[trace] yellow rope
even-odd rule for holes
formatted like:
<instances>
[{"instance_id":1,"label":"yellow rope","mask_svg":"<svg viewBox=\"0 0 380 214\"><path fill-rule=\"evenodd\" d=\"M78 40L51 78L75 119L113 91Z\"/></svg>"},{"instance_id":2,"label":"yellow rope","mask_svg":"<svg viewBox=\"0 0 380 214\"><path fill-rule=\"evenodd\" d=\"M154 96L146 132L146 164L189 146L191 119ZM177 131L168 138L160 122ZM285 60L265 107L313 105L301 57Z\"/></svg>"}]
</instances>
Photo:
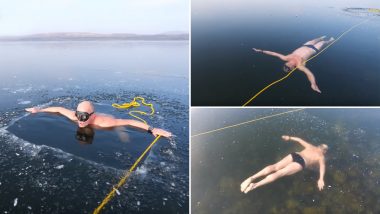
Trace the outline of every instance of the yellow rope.
<instances>
[{"instance_id":1,"label":"yellow rope","mask_svg":"<svg viewBox=\"0 0 380 214\"><path fill-rule=\"evenodd\" d=\"M368 11L371 12L376 13L380 13L380 9L373 8L369 8Z\"/></svg>"},{"instance_id":2,"label":"yellow rope","mask_svg":"<svg viewBox=\"0 0 380 214\"><path fill-rule=\"evenodd\" d=\"M113 187L113 188L109 193L103 200L101 204L95 209L93 213L95 214L99 213L104 206L115 196L115 192L119 190L116 190L121 187L126 181L133 171L142 159L151 148L158 140L158 139L162 136L158 135L145 150L140 156L126 173L121 179L117 185ZM127 103L120 104L114 103L111 105L115 108L122 109L126 109L138 107L142 105L149 107L150 107L151 111L149 112L140 111L136 110L132 111L129 111L129 115L141 121L146 124L148 123L143 119L135 115L134 113L137 113L143 115L153 115L155 111L153 106L154 105L149 103L149 104L145 102L145 98L141 97L135 97L131 102ZM141 101L141 104L138 101L138 100Z\"/></svg>"},{"instance_id":3,"label":"yellow rope","mask_svg":"<svg viewBox=\"0 0 380 214\"><path fill-rule=\"evenodd\" d=\"M114 103L112 105L114 108L123 109L133 108L141 106L141 104L136 100L140 100L142 104L143 105L151 108L151 112L138 111L138 110L129 111L129 115L141 121L146 124L148 123L143 119L135 115L135 113L142 115L146 115L150 116L154 114L155 110L154 109L153 104L145 102L145 98L141 97L135 97L131 102L127 103L120 104Z\"/></svg>"},{"instance_id":4,"label":"yellow rope","mask_svg":"<svg viewBox=\"0 0 380 214\"><path fill-rule=\"evenodd\" d=\"M271 115L251 120L236 124L227 126L220 128L212 130L197 134L190 136L193 137L197 137L203 135L212 133L226 129L235 127L246 124L270 118L283 115L286 114L303 110L305 109L303 108L299 109L297 109L284 112Z\"/></svg>"},{"instance_id":5,"label":"yellow rope","mask_svg":"<svg viewBox=\"0 0 380 214\"><path fill-rule=\"evenodd\" d=\"M141 160L151 148L158 140L161 136L159 134L145 150L135 162L132 166L122 178L117 185L113 187L113 188L109 193L103 200L101 204L94 210L93 214L98 214L101 210L115 195L115 193L117 190L119 188L124 184L129 176L139 163Z\"/></svg>"},{"instance_id":6,"label":"yellow rope","mask_svg":"<svg viewBox=\"0 0 380 214\"><path fill-rule=\"evenodd\" d=\"M338 41L346 34L358 26L370 20L371 19L367 19L353 26L344 32L336 39L328 45L315 55L304 62L305 63L316 57L323 52L332 45ZM273 82L268 85L261 90L257 93L251 98L246 102L243 105L243 107L247 105L258 96L263 92L275 84L282 81L290 76L298 67L298 66L292 70L285 76L280 79Z\"/></svg>"}]
</instances>

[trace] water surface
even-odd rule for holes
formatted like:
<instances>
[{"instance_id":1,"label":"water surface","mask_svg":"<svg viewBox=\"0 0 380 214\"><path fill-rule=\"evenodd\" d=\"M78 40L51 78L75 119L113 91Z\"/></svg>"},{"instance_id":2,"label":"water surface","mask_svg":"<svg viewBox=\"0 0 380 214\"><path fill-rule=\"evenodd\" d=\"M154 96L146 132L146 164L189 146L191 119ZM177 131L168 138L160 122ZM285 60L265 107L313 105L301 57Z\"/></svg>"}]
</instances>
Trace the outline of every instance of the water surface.
<instances>
[{"instance_id":1,"label":"water surface","mask_svg":"<svg viewBox=\"0 0 380 214\"><path fill-rule=\"evenodd\" d=\"M307 109L217 132L192 138L191 147L191 205L193 213L376 213L380 211L379 201L380 195L379 151L380 129L377 124L380 118L380 109ZM240 192L240 183L266 166L280 160L291 152L299 151L303 148L296 143L282 141L280 136L285 134L300 137L315 145L325 143L330 147L327 156L325 180L325 189L320 192L317 187L318 171L304 170L292 176L282 178L273 183L264 186L245 194ZM286 111L289 109L192 109L192 135L206 131Z\"/></svg>"},{"instance_id":2,"label":"water surface","mask_svg":"<svg viewBox=\"0 0 380 214\"><path fill-rule=\"evenodd\" d=\"M141 152L153 139L152 135L129 128L121 130L96 130L92 144L80 144L76 138L77 126L59 115L48 114L28 115L23 108L35 106L62 106L73 110L81 100L93 101L98 112L112 115L116 117L130 119L126 110L117 110L111 107L112 103L130 102L135 96L141 96L156 107L156 115L144 118L149 124L171 131L176 137L172 140L160 139L121 189L119 194L105 206L103 213L143 212L148 213L188 213L188 198L188 41L164 42L8 42L0 43L0 64L2 68L0 79L4 80L0 84L0 168L2 172L0 176L0 212L5 213L91 213L119 180ZM128 137L125 141L119 136L119 132Z\"/></svg>"},{"instance_id":3,"label":"water surface","mask_svg":"<svg viewBox=\"0 0 380 214\"><path fill-rule=\"evenodd\" d=\"M377 62L380 57L380 16L348 13L343 10L349 7L380 8L380 4L375 1L320 1L316 3L301 1L280 2L276 1L250 1L246 0L234 1L205 1L193 0L192 5L192 80L192 105L201 106L241 106L264 87L286 75L282 70L283 62L277 58L252 52L252 47L288 54L309 40L325 35L329 37L336 37L352 26L369 18L373 19L354 29L326 51L308 63L307 67L315 74L322 95L312 91L305 75L301 72L297 71L284 81L274 86L255 99L250 105L284 106L295 105L329 106L356 105L380 105L379 85L380 77L379 72L380 66Z\"/></svg>"}]
</instances>

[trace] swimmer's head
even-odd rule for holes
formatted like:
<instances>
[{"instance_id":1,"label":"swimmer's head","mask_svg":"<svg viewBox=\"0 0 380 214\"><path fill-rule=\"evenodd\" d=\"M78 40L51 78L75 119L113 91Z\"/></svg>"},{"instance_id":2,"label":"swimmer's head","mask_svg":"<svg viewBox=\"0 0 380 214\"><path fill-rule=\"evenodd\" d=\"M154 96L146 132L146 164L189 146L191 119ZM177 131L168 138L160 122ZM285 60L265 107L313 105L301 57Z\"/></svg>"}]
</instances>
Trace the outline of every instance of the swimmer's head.
<instances>
[{"instance_id":1,"label":"swimmer's head","mask_svg":"<svg viewBox=\"0 0 380 214\"><path fill-rule=\"evenodd\" d=\"M87 101L82 101L84 102L79 103L75 113L76 118L77 116L78 122L78 126L81 127L85 127L91 123L93 121L94 117L94 107L91 102Z\"/></svg>"},{"instance_id":2,"label":"swimmer's head","mask_svg":"<svg viewBox=\"0 0 380 214\"><path fill-rule=\"evenodd\" d=\"M296 63L292 61L288 61L287 64L286 62L283 68L283 70L287 73L291 71L295 68L296 68Z\"/></svg>"},{"instance_id":3,"label":"swimmer's head","mask_svg":"<svg viewBox=\"0 0 380 214\"><path fill-rule=\"evenodd\" d=\"M319 148L323 151L324 155L327 151L328 149L328 146L325 144L321 144L317 147Z\"/></svg>"}]
</instances>

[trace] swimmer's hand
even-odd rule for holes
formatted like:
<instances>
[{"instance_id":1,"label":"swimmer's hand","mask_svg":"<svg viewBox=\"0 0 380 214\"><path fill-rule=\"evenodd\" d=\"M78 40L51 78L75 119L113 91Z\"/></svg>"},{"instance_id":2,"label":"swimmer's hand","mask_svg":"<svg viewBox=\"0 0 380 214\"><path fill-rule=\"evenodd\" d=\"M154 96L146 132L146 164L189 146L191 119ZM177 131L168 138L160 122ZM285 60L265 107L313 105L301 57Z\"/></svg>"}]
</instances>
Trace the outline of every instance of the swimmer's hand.
<instances>
[{"instance_id":1,"label":"swimmer's hand","mask_svg":"<svg viewBox=\"0 0 380 214\"><path fill-rule=\"evenodd\" d=\"M283 135L282 138L283 140L288 141L290 140L290 136L286 135Z\"/></svg>"},{"instance_id":2,"label":"swimmer's hand","mask_svg":"<svg viewBox=\"0 0 380 214\"><path fill-rule=\"evenodd\" d=\"M320 179L318 181L318 187L320 191L324 188L324 181Z\"/></svg>"},{"instance_id":3,"label":"swimmer's hand","mask_svg":"<svg viewBox=\"0 0 380 214\"><path fill-rule=\"evenodd\" d=\"M254 48L251 48L255 51L258 52L263 52L263 50Z\"/></svg>"},{"instance_id":4,"label":"swimmer's hand","mask_svg":"<svg viewBox=\"0 0 380 214\"><path fill-rule=\"evenodd\" d=\"M313 84L312 83L311 87L313 90L319 93L321 93L321 92L317 85Z\"/></svg>"},{"instance_id":5,"label":"swimmer's hand","mask_svg":"<svg viewBox=\"0 0 380 214\"><path fill-rule=\"evenodd\" d=\"M24 109L28 112L33 113L38 113L39 111L39 109L35 107L31 107L33 108L28 108Z\"/></svg>"},{"instance_id":6,"label":"swimmer's hand","mask_svg":"<svg viewBox=\"0 0 380 214\"><path fill-rule=\"evenodd\" d=\"M158 135L168 138L172 136L172 133L169 132L162 129L156 128L155 127L152 131L152 133L156 138Z\"/></svg>"}]
</instances>

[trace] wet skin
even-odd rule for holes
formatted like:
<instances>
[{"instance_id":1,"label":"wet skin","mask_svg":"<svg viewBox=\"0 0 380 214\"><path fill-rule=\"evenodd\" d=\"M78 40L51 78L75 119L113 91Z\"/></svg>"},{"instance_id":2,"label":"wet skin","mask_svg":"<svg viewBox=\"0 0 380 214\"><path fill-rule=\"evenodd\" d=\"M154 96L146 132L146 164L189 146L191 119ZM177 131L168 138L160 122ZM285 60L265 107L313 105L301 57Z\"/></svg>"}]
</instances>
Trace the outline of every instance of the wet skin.
<instances>
[{"instance_id":1,"label":"wet skin","mask_svg":"<svg viewBox=\"0 0 380 214\"><path fill-rule=\"evenodd\" d=\"M64 116L77 123L78 126L82 128L87 126L103 128L108 128L124 126L129 126L147 131L148 131L150 126L142 122L136 120L124 119L117 119L107 115L103 115L94 113L85 121L80 121L76 116L74 111L61 107L51 107L40 109L35 107L31 108L24 109L30 113L47 112L54 113L58 113ZM91 102L85 101L78 104L77 111L90 113L94 112L94 108ZM173 135L169 132L158 128L154 128L151 130L154 137L159 135L168 138Z\"/></svg>"},{"instance_id":2,"label":"wet skin","mask_svg":"<svg viewBox=\"0 0 380 214\"><path fill-rule=\"evenodd\" d=\"M299 163L293 162L293 159L291 155L288 155L280 161L272 165L266 167L257 173L247 179L241 183L241 192L247 193L250 191L267 184L273 182L279 178L297 173L303 169ZM305 160L305 168L310 169L319 166L320 177L317 183L319 190L322 190L324 186L325 162L325 154L327 151L328 146L324 144L317 146L315 146L298 137L292 137L284 135L282 139L286 141L294 141L298 143L304 147L304 149L297 153ZM253 183L256 179L263 176L267 176L259 182Z\"/></svg>"},{"instance_id":3,"label":"wet skin","mask_svg":"<svg viewBox=\"0 0 380 214\"><path fill-rule=\"evenodd\" d=\"M311 85L312 90L317 91L315 92L321 93L321 91L318 86L314 75L306 66L306 61L315 54L317 54L315 50L309 47L303 46L301 46L290 54L286 55L282 55L282 54L270 51L253 48L254 51L277 57L286 62L285 65L291 70L295 69L296 68L304 72L308 79ZM325 46L329 44L334 41L334 38L330 38L328 41L324 41L325 36L306 42L304 45L313 45L316 49L321 50L323 46Z\"/></svg>"}]
</instances>

